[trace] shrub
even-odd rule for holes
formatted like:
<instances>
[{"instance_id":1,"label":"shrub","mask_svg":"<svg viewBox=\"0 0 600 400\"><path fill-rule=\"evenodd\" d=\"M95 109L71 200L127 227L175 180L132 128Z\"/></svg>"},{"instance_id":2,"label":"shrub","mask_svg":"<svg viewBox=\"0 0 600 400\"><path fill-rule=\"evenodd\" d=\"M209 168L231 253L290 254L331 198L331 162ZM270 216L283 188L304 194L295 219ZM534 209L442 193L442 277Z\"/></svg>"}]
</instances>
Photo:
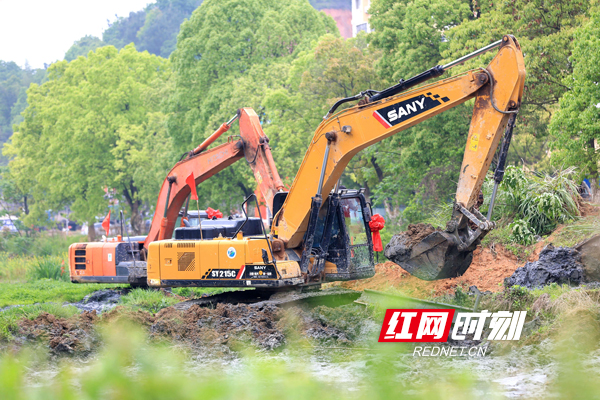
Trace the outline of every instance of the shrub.
<instances>
[{"instance_id":1,"label":"shrub","mask_svg":"<svg viewBox=\"0 0 600 400\"><path fill-rule=\"evenodd\" d=\"M510 239L515 242L519 243L526 246L533 244L535 241L535 235L530 229L529 225L526 220L521 219L513 221L509 226L512 232Z\"/></svg>"},{"instance_id":2,"label":"shrub","mask_svg":"<svg viewBox=\"0 0 600 400\"><path fill-rule=\"evenodd\" d=\"M30 271L30 278L34 280L43 279L47 279L67 281L69 280L69 273L65 269L65 260L59 257L43 257L35 259L32 268Z\"/></svg>"},{"instance_id":3,"label":"shrub","mask_svg":"<svg viewBox=\"0 0 600 400\"><path fill-rule=\"evenodd\" d=\"M579 214L577 203L579 199L577 185L574 180L575 168L569 168L557 171L553 174L537 174L520 167L508 166L503 182L499 185L494 212L495 220L505 218L512 221L513 239L522 244L531 244L534 235L543 235L552 232L558 224L567 222L576 218ZM486 201L482 207L482 212L488 208L494 182L490 174L484 185L484 197Z\"/></svg>"}]
</instances>

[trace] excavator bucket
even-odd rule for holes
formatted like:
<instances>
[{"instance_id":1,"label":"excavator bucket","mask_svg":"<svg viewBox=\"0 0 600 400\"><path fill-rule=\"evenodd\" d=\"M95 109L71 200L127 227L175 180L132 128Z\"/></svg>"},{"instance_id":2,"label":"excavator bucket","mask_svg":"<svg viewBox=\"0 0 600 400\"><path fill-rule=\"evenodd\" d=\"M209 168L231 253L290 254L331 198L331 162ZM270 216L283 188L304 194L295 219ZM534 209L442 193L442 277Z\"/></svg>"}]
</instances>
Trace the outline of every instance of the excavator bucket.
<instances>
[{"instance_id":1,"label":"excavator bucket","mask_svg":"<svg viewBox=\"0 0 600 400\"><path fill-rule=\"evenodd\" d=\"M415 234L416 225L410 225L408 231L394 235L386 247L384 253L387 258L400 266L412 275L424 280L435 280L456 277L462 275L469 267L473 258L472 251L459 251L451 235L443 231L434 230L432 226L422 225L431 229L423 229Z\"/></svg>"}]
</instances>

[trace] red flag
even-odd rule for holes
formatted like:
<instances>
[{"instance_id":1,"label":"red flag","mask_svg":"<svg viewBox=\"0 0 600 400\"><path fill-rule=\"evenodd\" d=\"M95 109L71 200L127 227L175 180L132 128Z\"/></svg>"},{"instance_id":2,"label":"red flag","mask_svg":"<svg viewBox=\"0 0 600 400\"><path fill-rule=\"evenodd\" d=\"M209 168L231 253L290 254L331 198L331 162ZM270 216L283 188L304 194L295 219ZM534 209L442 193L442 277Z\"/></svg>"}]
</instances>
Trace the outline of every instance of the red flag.
<instances>
[{"instance_id":1,"label":"red flag","mask_svg":"<svg viewBox=\"0 0 600 400\"><path fill-rule=\"evenodd\" d=\"M223 218L223 213L218 210L219 209L215 210L210 207L209 206L206 210L208 217L208 219L212 220L214 218L212 217L219 218Z\"/></svg>"},{"instance_id":2,"label":"red flag","mask_svg":"<svg viewBox=\"0 0 600 400\"><path fill-rule=\"evenodd\" d=\"M192 171L188 177L187 176L186 183L189 187L190 185L191 193L191 199L197 201L198 199L195 180L195 179Z\"/></svg>"},{"instance_id":3,"label":"red flag","mask_svg":"<svg viewBox=\"0 0 600 400\"><path fill-rule=\"evenodd\" d=\"M102 223L102 226L106 232L106 236L110 235L109 234L110 226L110 209L109 212L107 216L105 218Z\"/></svg>"},{"instance_id":4,"label":"red flag","mask_svg":"<svg viewBox=\"0 0 600 400\"><path fill-rule=\"evenodd\" d=\"M371 219L369 223L370 229L373 234L372 236L373 242L373 247L374 251L379 251L377 252L383 251L383 248L381 238L379 231L384 228L385 224L385 220L382 216L378 214L374 214Z\"/></svg>"}]
</instances>

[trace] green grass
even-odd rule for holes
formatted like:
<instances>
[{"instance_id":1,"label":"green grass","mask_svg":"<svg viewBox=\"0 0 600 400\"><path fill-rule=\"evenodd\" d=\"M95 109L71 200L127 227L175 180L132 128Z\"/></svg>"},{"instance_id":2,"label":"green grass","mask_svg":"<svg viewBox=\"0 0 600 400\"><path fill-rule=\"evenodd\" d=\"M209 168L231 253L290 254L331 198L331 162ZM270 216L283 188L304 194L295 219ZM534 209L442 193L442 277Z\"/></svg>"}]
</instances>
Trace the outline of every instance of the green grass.
<instances>
[{"instance_id":1,"label":"green grass","mask_svg":"<svg viewBox=\"0 0 600 400\"><path fill-rule=\"evenodd\" d=\"M173 288L172 291L175 294L179 296L191 298L199 298L205 296L209 296L232 291L244 290L237 288L203 287L181 287L177 288Z\"/></svg>"},{"instance_id":2,"label":"green grass","mask_svg":"<svg viewBox=\"0 0 600 400\"><path fill-rule=\"evenodd\" d=\"M10 305L26 305L38 303L54 302L58 303L67 302L77 302L83 299L86 295L98 290L108 288L117 287L120 285L96 284L75 284L68 282L45 279L19 284L12 283L0 282L0 307L4 307Z\"/></svg>"},{"instance_id":3,"label":"green grass","mask_svg":"<svg viewBox=\"0 0 600 400\"><path fill-rule=\"evenodd\" d=\"M20 235L13 233L4 233L0 234L0 251L5 252L12 256L44 256L61 255L67 251L70 244L80 242L86 242L88 238L84 235L76 234L71 234L67 235L62 232L53 233L45 232L32 234L31 236Z\"/></svg>"},{"instance_id":4,"label":"green grass","mask_svg":"<svg viewBox=\"0 0 600 400\"><path fill-rule=\"evenodd\" d=\"M163 291L155 290L151 290L138 288L130 291L129 293L121 298L121 304L132 309L139 309L155 313L162 309L173 305L179 302L178 298L166 296Z\"/></svg>"},{"instance_id":5,"label":"green grass","mask_svg":"<svg viewBox=\"0 0 600 400\"><path fill-rule=\"evenodd\" d=\"M61 318L67 318L77 314L80 312L75 306L63 306L59 304L51 303L28 305L20 307L16 307L0 312L0 340L7 340L12 338L18 324L18 322L24 318L33 319L37 318L42 312L45 312Z\"/></svg>"},{"instance_id":6,"label":"green grass","mask_svg":"<svg viewBox=\"0 0 600 400\"><path fill-rule=\"evenodd\" d=\"M13 282L26 280L27 277L37 257L25 256L12 256L6 252L0 252L0 281L9 281Z\"/></svg>"},{"instance_id":7,"label":"green grass","mask_svg":"<svg viewBox=\"0 0 600 400\"><path fill-rule=\"evenodd\" d=\"M600 216L591 216L589 217L579 218L571 224L566 226L553 236L553 242L555 246L571 247L593 236L600 234Z\"/></svg>"}]
</instances>

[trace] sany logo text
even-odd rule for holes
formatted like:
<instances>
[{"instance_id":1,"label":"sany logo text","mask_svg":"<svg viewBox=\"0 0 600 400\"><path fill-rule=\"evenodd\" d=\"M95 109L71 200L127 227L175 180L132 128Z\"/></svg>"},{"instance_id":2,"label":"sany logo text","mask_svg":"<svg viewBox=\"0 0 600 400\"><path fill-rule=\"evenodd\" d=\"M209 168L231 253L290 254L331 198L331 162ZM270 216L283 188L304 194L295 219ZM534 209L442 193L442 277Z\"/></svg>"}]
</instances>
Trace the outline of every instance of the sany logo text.
<instances>
[{"instance_id":1,"label":"sany logo text","mask_svg":"<svg viewBox=\"0 0 600 400\"><path fill-rule=\"evenodd\" d=\"M407 309L387 309L379 339L379 342L447 342L455 312L455 309L429 310ZM492 313L485 310L477 313L470 313L458 312L456 316L451 336L452 340L465 340L467 334L472 334L474 340L481 340L487 321L490 332L486 339L491 340L519 340L527 311L518 311L514 312L500 311Z\"/></svg>"}]
</instances>

